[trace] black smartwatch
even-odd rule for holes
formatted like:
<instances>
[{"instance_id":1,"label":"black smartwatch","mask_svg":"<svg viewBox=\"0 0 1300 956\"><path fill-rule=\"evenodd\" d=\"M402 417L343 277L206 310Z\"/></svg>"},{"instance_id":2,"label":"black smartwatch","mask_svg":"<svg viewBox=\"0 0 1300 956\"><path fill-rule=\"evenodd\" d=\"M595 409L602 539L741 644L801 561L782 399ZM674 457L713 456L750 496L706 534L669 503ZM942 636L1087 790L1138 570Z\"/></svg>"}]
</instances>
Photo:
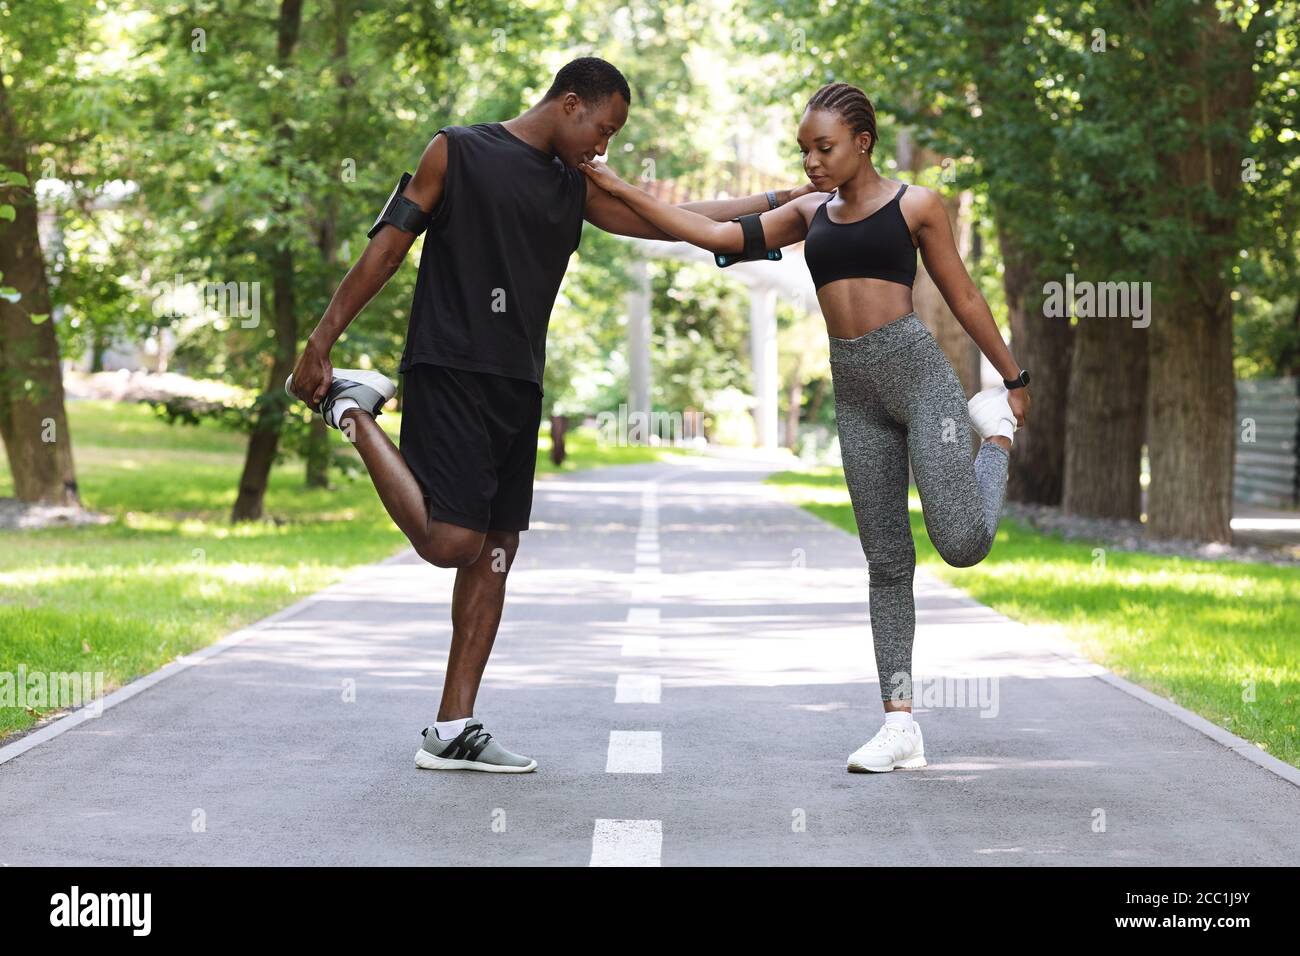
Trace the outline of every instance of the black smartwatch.
<instances>
[{"instance_id":1,"label":"black smartwatch","mask_svg":"<svg viewBox=\"0 0 1300 956\"><path fill-rule=\"evenodd\" d=\"M1005 386L1008 390L1025 387L1029 384L1030 376L1027 370L1022 369L1016 378L1003 380Z\"/></svg>"},{"instance_id":2,"label":"black smartwatch","mask_svg":"<svg viewBox=\"0 0 1300 956\"><path fill-rule=\"evenodd\" d=\"M777 194L775 190L769 190L765 193L769 203L770 209L776 209L779 205Z\"/></svg>"}]
</instances>

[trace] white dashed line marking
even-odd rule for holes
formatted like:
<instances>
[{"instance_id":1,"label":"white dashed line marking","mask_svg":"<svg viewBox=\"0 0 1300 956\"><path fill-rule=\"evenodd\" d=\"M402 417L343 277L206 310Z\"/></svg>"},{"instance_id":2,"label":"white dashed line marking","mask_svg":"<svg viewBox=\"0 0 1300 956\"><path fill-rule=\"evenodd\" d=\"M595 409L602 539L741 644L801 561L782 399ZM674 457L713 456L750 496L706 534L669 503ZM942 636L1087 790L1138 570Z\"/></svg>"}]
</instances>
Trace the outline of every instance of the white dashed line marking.
<instances>
[{"instance_id":1,"label":"white dashed line marking","mask_svg":"<svg viewBox=\"0 0 1300 956\"><path fill-rule=\"evenodd\" d=\"M650 703L657 704L661 702L661 678L657 675L627 674L620 674L617 681L615 697L615 703Z\"/></svg>"},{"instance_id":2,"label":"white dashed line marking","mask_svg":"<svg viewBox=\"0 0 1300 956\"><path fill-rule=\"evenodd\" d=\"M648 607L633 607L628 610L627 623L634 625L658 625L660 622L660 609Z\"/></svg>"},{"instance_id":3,"label":"white dashed line marking","mask_svg":"<svg viewBox=\"0 0 1300 956\"><path fill-rule=\"evenodd\" d=\"M660 820L631 820L595 819L590 866L642 866L657 867L661 865L662 843L662 824Z\"/></svg>"},{"instance_id":4,"label":"white dashed line marking","mask_svg":"<svg viewBox=\"0 0 1300 956\"><path fill-rule=\"evenodd\" d=\"M657 731L610 731L606 769L606 773L662 773L662 746L661 733Z\"/></svg>"},{"instance_id":5,"label":"white dashed line marking","mask_svg":"<svg viewBox=\"0 0 1300 956\"><path fill-rule=\"evenodd\" d=\"M623 641L621 653L625 657L659 657L661 653L660 638L656 635L628 635Z\"/></svg>"}]
</instances>

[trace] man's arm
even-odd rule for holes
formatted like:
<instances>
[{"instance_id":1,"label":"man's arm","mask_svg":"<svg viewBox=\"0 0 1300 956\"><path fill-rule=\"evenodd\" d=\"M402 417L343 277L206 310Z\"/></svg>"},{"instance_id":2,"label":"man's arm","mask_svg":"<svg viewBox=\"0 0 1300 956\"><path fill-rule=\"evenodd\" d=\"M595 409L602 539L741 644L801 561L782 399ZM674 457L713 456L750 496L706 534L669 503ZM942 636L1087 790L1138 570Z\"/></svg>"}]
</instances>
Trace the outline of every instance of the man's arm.
<instances>
[{"instance_id":1,"label":"man's arm","mask_svg":"<svg viewBox=\"0 0 1300 956\"><path fill-rule=\"evenodd\" d=\"M315 330L309 335L306 346L293 372L294 393L316 410L333 378L328 352L350 323L398 270L415 239L415 235L386 223L371 239L356 262L341 281ZM442 197L447 165L446 135L440 134L434 137L426 148L415 173L402 194L427 212L436 208Z\"/></svg>"},{"instance_id":2,"label":"man's arm","mask_svg":"<svg viewBox=\"0 0 1300 956\"><path fill-rule=\"evenodd\" d=\"M625 203L602 189L588 188L584 218L594 226L612 234L667 241L679 241L679 237L664 232ZM678 208L696 213L719 222L724 222L748 213L768 211L769 205L765 192L751 196L732 199L701 201L679 204ZM777 191L779 206L815 190L810 183L791 189Z\"/></svg>"}]
</instances>

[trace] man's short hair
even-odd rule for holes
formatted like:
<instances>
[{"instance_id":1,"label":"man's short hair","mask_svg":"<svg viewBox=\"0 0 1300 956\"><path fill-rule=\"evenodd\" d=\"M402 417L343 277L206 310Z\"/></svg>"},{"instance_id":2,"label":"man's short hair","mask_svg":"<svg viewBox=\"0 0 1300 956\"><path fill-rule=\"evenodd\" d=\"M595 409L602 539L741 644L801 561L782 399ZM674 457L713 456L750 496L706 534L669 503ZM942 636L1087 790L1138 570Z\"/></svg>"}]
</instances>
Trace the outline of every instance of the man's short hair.
<instances>
[{"instance_id":1,"label":"man's short hair","mask_svg":"<svg viewBox=\"0 0 1300 956\"><path fill-rule=\"evenodd\" d=\"M619 93L630 106L631 100L630 88L623 74L610 63L597 57L581 57L571 61L559 70L550 88L543 98L543 102L551 100L570 91L576 93L583 102L593 105L601 102L613 93Z\"/></svg>"}]
</instances>

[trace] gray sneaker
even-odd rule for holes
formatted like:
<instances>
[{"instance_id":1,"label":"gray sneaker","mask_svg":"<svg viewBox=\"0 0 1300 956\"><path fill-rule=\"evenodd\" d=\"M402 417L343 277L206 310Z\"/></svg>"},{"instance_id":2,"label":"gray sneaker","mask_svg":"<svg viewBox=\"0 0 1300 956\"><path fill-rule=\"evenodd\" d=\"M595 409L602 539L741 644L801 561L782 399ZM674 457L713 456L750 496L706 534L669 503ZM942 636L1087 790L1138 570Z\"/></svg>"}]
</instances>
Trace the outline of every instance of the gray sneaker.
<instances>
[{"instance_id":1,"label":"gray sneaker","mask_svg":"<svg viewBox=\"0 0 1300 956\"><path fill-rule=\"evenodd\" d=\"M461 769L503 773L520 773L533 771L537 765L536 760L510 752L496 742L492 734L485 731L481 720L476 718L469 721L460 735L451 740L441 740L436 733L429 735L430 726L421 731L426 740L415 756L416 766L424 769L447 770Z\"/></svg>"}]
</instances>

